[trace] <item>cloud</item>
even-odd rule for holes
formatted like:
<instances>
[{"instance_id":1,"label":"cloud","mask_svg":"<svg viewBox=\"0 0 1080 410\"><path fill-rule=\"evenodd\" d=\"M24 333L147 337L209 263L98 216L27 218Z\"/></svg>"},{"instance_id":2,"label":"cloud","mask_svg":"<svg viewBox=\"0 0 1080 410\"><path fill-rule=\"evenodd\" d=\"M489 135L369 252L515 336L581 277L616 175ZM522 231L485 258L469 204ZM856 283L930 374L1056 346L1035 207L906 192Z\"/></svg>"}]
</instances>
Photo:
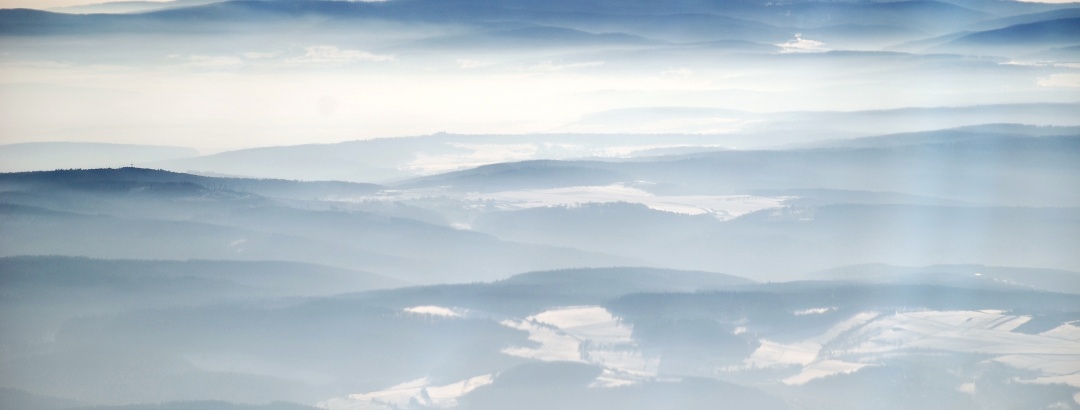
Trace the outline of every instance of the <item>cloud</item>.
<instances>
[{"instance_id":1,"label":"cloud","mask_svg":"<svg viewBox=\"0 0 1080 410\"><path fill-rule=\"evenodd\" d=\"M677 76L681 77L688 76L693 74L693 70L685 67L679 68L671 68L662 72L661 75L666 76Z\"/></svg>"},{"instance_id":2,"label":"cloud","mask_svg":"<svg viewBox=\"0 0 1080 410\"><path fill-rule=\"evenodd\" d=\"M460 68L464 69L468 69L481 68L493 65L494 63L485 61L466 59L458 59L457 62Z\"/></svg>"},{"instance_id":3,"label":"cloud","mask_svg":"<svg viewBox=\"0 0 1080 410\"><path fill-rule=\"evenodd\" d=\"M604 61L596 61L576 63L560 64L556 64L549 60L530 66L527 70L531 71L552 72L570 70L589 67L595 67L603 65Z\"/></svg>"},{"instance_id":4,"label":"cloud","mask_svg":"<svg viewBox=\"0 0 1080 410\"><path fill-rule=\"evenodd\" d=\"M781 53L797 53L820 52L828 51L828 49L824 47L825 43L815 40L803 39L800 34L796 34L795 39L787 42L776 45L782 48Z\"/></svg>"},{"instance_id":5,"label":"cloud","mask_svg":"<svg viewBox=\"0 0 1080 410\"><path fill-rule=\"evenodd\" d=\"M396 58L390 55L385 55L375 54L359 50L355 50L341 49L335 46L320 45L307 47L303 56L292 58L287 61L294 63L312 65L324 65L333 66L342 65L359 62L385 62L392 61Z\"/></svg>"},{"instance_id":6,"label":"cloud","mask_svg":"<svg viewBox=\"0 0 1080 410\"><path fill-rule=\"evenodd\" d=\"M1073 88L1080 88L1080 74L1074 73L1057 73L1037 78L1037 85L1041 87Z\"/></svg>"},{"instance_id":7,"label":"cloud","mask_svg":"<svg viewBox=\"0 0 1080 410\"><path fill-rule=\"evenodd\" d=\"M243 63L242 59L231 56L217 56L195 55L181 56L173 55L169 58L182 60L185 66L199 68L223 68L239 66Z\"/></svg>"},{"instance_id":8,"label":"cloud","mask_svg":"<svg viewBox=\"0 0 1080 410\"><path fill-rule=\"evenodd\" d=\"M276 57L283 53L280 51L274 51L270 52L248 52L242 53L243 57L250 60L262 59L266 59Z\"/></svg>"}]
</instances>

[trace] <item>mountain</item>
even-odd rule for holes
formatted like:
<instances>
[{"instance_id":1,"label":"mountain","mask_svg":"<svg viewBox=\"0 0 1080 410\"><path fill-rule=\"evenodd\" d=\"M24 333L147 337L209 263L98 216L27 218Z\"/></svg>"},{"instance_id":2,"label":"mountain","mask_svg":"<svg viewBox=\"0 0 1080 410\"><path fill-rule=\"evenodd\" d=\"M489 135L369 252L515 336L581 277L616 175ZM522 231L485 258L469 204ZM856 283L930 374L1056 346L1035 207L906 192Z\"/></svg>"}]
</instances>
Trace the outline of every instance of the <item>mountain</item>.
<instances>
[{"instance_id":1,"label":"mountain","mask_svg":"<svg viewBox=\"0 0 1080 410\"><path fill-rule=\"evenodd\" d=\"M3 256L26 255L65 255L117 259L166 259L269 260L303 262L368 271L406 280L424 282L460 282L503 277L513 272L571 267L623 265L634 259L594 254L568 248L504 242L490 236L405 217L375 214L360 209L379 210L383 208L360 205L354 210L348 201L338 201L336 195L365 193L373 194L371 185L248 180L206 177L140 169L128 168L116 170L82 170L2 174L0 180L6 190L0 209L0 226L5 230ZM263 196L251 192L286 193L297 199ZM395 215L410 215L416 212L394 211Z\"/></svg>"},{"instance_id":2,"label":"mountain","mask_svg":"<svg viewBox=\"0 0 1080 410\"><path fill-rule=\"evenodd\" d=\"M0 145L0 172L42 171L58 169L121 167L137 163L169 160L196 157L200 154L195 150L188 148L145 145L65 142L37 142Z\"/></svg>"},{"instance_id":3,"label":"mountain","mask_svg":"<svg viewBox=\"0 0 1080 410\"><path fill-rule=\"evenodd\" d=\"M98 3L55 8L48 11L75 14L105 14L128 13L138 13L162 10L173 8L199 6L223 1L227 0L171 0L167 1L110 1Z\"/></svg>"},{"instance_id":4,"label":"mountain","mask_svg":"<svg viewBox=\"0 0 1080 410\"><path fill-rule=\"evenodd\" d=\"M1002 28L971 33L930 49L936 52L960 52L973 53L978 52L1009 56L1031 53L1055 47L1069 46L1076 45L1080 40L1080 18L1072 17L1018 24Z\"/></svg>"},{"instance_id":5,"label":"mountain","mask_svg":"<svg viewBox=\"0 0 1080 410\"><path fill-rule=\"evenodd\" d=\"M1074 408L1080 405L1080 109L1076 89L1080 18L1075 5L996 0L819 1L815 0L395 0L178 0L114 2L61 10L0 9L0 135L14 141L118 141L191 146L202 152L169 146L47 143L0 145L0 408L172 410L541 409L776 409L835 410Z\"/></svg>"},{"instance_id":6,"label":"mountain","mask_svg":"<svg viewBox=\"0 0 1080 410\"><path fill-rule=\"evenodd\" d=\"M633 14L615 13L601 14L594 12L568 13L541 13L531 18L540 23L597 33L612 32L632 33L639 36L668 42L683 43L715 41L744 41L769 43L786 41L794 34L791 30L762 23L752 20L731 17L716 13L686 12L677 13L664 12L653 14Z\"/></svg>"},{"instance_id":7,"label":"mountain","mask_svg":"<svg viewBox=\"0 0 1080 410\"><path fill-rule=\"evenodd\" d=\"M313 407L284 402L278 402L262 405L238 404L219 401L182 401L168 403L114 406L79 407L74 409L83 410L309 410L316 409Z\"/></svg>"},{"instance_id":8,"label":"mountain","mask_svg":"<svg viewBox=\"0 0 1080 410\"><path fill-rule=\"evenodd\" d=\"M198 260L174 261L152 260L108 260L61 256L17 256L0 258L0 264L5 291L30 292L58 287L75 288L100 288L130 291L113 297L148 297L164 304L169 299L190 303L206 297L197 293L204 290L211 296L217 292L259 295L303 296L332 294L404 286L404 282L369 273L293 262L259 261L220 261ZM183 286L191 286L192 294L184 294Z\"/></svg>"},{"instance_id":9,"label":"mountain","mask_svg":"<svg viewBox=\"0 0 1080 410\"><path fill-rule=\"evenodd\" d=\"M1010 26L1071 18L1075 18L1080 17L1080 8L1070 7L1032 13L1028 13L990 20L979 23L969 28L969 30L980 31L992 30L1006 28Z\"/></svg>"},{"instance_id":10,"label":"mountain","mask_svg":"<svg viewBox=\"0 0 1080 410\"><path fill-rule=\"evenodd\" d=\"M1080 31L1080 18L1074 17L1067 17L1014 25L998 29L978 32L970 34L953 41L957 43L970 45L985 44L997 44L1004 45L1019 44L1054 45L1073 44L1078 41L1076 36Z\"/></svg>"},{"instance_id":11,"label":"mountain","mask_svg":"<svg viewBox=\"0 0 1080 410\"><path fill-rule=\"evenodd\" d=\"M412 46L425 47L446 48L483 49L487 48L500 49L519 47L540 48L554 47L575 48L605 46L622 46L647 45L656 41L634 35L608 32L598 33L591 33L573 29L545 26L531 26L527 27L465 35L458 35L439 37L418 41Z\"/></svg>"},{"instance_id":12,"label":"mountain","mask_svg":"<svg viewBox=\"0 0 1080 410\"><path fill-rule=\"evenodd\" d=\"M802 145L803 148L839 147L860 148L883 147L911 145L942 144L949 144L967 141L973 142L982 141L990 141L1004 137L1023 137L1038 138L1042 137L1080 135L1080 127L1036 126L1017 124L984 124L982 125L961 127L950 129L876 136L838 140L827 140Z\"/></svg>"},{"instance_id":13,"label":"mountain","mask_svg":"<svg viewBox=\"0 0 1080 410\"><path fill-rule=\"evenodd\" d=\"M504 408L537 409L591 409L610 406L621 409L656 409L668 406L683 409L712 409L717 402L723 402L726 409L786 409L790 408L781 400L755 388L706 379L696 379L684 380L677 383L657 382L647 382L599 389L590 387L590 383L602 374L603 369L570 362L525 364L501 373L494 379L492 384L478 388L461 399L461 409L500 409Z\"/></svg>"},{"instance_id":14,"label":"mountain","mask_svg":"<svg viewBox=\"0 0 1080 410\"><path fill-rule=\"evenodd\" d=\"M78 402L30 393L22 390L0 387L0 404L3 408L16 409L48 410L59 409L69 409L79 406Z\"/></svg>"},{"instance_id":15,"label":"mountain","mask_svg":"<svg viewBox=\"0 0 1080 410\"><path fill-rule=\"evenodd\" d=\"M636 159L631 161L532 161L509 164L499 164L406 181L398 186L412 188L441 186L472 190L482 187L487 190L504 190L511 186L550 188L621 183L633 185L641 181L654 185L653 192L671 195L738 195L750 190L773 189L818 188L894 192L986 204L1036 206L1074 206L1080 202L1066 187L1072 186L1072 177L1060 170L1075 168L1071 157L1080 147L1075 136L1030 138L1006 136L962 140L945 144L905 145L854 149L840 148L797 150L730 150L686 155ZM1028 173L1041 174L1045 185L1033 186L1017 176Z\"/></svg>"},{"instance_id":16,"label":"mountain","mask_svg":"<svg viewBox=\"0 0 1080 410\"><path fill-rule=\"evenodd\" d=\"M722 137L718 135L712 140L712 144L743 149L785 148L845 138L869 137L897 133L935 131L960 127L1007 123L1052 126L1075 126L1080 124L1068 114L1080 108L1076 103L1054 104L996 104L948 107L915 107L879 110L841 111L803 111L758 113L736 110L700 107L641 107L612 110L593 113L562 127L565 132L601 129L637 130L655 128L657 124L674 124L681 128L693 124L700 127L702 133L736 124L748 124L736 128Z\"/></svg>"},{"instance_id":17,"label":"mountain","mask_svg":"<svg viewBox=\"0 0 1080 410\"><path fill-rule=\"evenodd\" d=\"M371 194L380 189L379 185L331 181L306 181L240 178L205 177L196 175L131 167L111 169L62 170L0 174L0 186L6 191L60 191L114 193L153 191L161 193L171 190L178 190L205 195L222 194L255 194L275 198L304 199L353 196Z\"/></svg>"},{"instance_id":18,"label":"mountain","mask_svg":"<svg viewBox=\"0 0 1080 410\"><path fill-rule=\"evenodd\" d=\"M181 172L249 176L263 178L296 178L309 181L330 180L385 183L398 182L411 177L437 174L526 158L547 159L568 159L594 157L640 156L643 151L666 148L713 147L729 142L732 138L727 135L705 134L589 134L563 133L523 134L455 134L438 133L430 135L350 141L331 144L314 144L235 150L199 157L147 163L143 166Z\"/></svg>"},{"instance_id":19,"label":"mountain","mask_svg":"<svg viewBox=\"0 0 1080 410\"><path fill-rule=\"evenodd\" d=\"M530 4L483 1L456 1L451 4L427 0L413 0L377 3L334 1L251 1L199 2L163 6L155 11L137 3L116 5L122 11L147 10L143 13L110 15L61 15L26 10L0 12L0 22L4 22L5 33L33 34L143 32L165 31L182 33L217 32L227 29L226 24L250 24L261 18L265 26L290 24L291 19L301 16L335 27L357 20L422 21L426 23L480 25L499 22L524 22L536 26L555 25L559 28L530 28L507 31L494 37L505 41L539 39L556 43L579 42L583 39L624 42L654 35L686 41L721 40L762 40L781 41L795 33L788 28L811 29L829 25L834 26L856 25L886 27L899 25L898 29L944 34L954 27L972 24L994 17L990 14L942 2L922 0L914 1L849 3L796 2L781 6L739 2L724 5L697 2L667 3L644 1L632 4L603 2ZM624 36L605 35L585 37L568 29L588 30L603 33L626 31ZM103 5L88 10L103 10Z\"/></svg>"},{"instance_id":20,"label":"mountain","mask_svg":"<svg viewBox=\"0 0 1080 410\"><path fill-rule=\"evenodd\" d=\"M531 272L514 275L508 278L488 283L422 286L396 289L353 295L355 299L367 304L396 309L427 305L448 306L476 311L475 315L528 315L563 306L579 306L599 304L626 295L644 292L694 292L728 288L755 283L751 280L736 276L709 272L635 267L614 267L610 268L586 268Z\"/></svg>"},{"instance_id":21,"label":"mountain","mask_svg":"<svg viewBox=\"0 0 1080 410\"><path fill-rule=\"evenodd\" d=\"M511 211L490 214L473 222L474 229L508 240L532 243L560 244L594 252L637 257L653 265L727 272L756 279L791 279L796 273L848 264L890 261L896 264L964 263L974 260L1014 266L1040 266L1074 270L1078 262L1060 253L1077 243L1067 230L1076 224L1075 208L1012 208L928 205L896 205L889 203L817 205L811 200L805 205L765 209L722 222L712 215L685 215L649 209L645 206L617 203Z\"/></svg>"},{"instance_id":22,"label":"mountain","mask_svg":"<svg viewBox=\"0 0 1080 410\"><path fill-rule=\"evenodd\" d=\"M973 265L940 265L920 267L904 267L876 264L841 267L807 274L808 278L820 280L838 280L868 283L925 283L944 284L952 286L967 286L1001 288L1013 287L1074 294L1080 293L1080 273L1060 270L1027 268L1016 268Z\"/></svg>"},{"instance_id":23,"label":"mountain","mask_svg":"<svg viewBox=\"0 0 1080 410\"><path fill-rule=\"evenodd\" d=\"M473 169L419 178L407 181L398 185L404 188L416 188L449 185L459 189L468 191L472 190L501 191L519 188L529 189L595 185L606 185L628 180L629 176L618 172L585 166L575 166L576 162L539 160L533 161L485 165Z\"/></svg>"}]
</instances>

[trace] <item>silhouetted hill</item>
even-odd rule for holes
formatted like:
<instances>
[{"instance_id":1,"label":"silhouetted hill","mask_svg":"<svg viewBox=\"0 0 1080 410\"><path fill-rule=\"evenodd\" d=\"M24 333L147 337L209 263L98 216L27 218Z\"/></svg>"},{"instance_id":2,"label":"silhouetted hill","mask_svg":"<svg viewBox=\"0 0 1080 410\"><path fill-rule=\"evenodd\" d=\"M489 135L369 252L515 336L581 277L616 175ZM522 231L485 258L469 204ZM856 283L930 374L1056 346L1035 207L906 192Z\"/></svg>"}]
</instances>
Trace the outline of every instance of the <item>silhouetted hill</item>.
<instances>
[{"instance_id":1,"label":"silhouetted hill","mask_svg":"<svg viewBox=\"0 0 1080 410\"><path fill-rule=\"evenodd\" d=\"M461 409L492 410L509 408L534 410L554 409L594 409L604 407L633 410L688 409L715 409L718 403L729 409L789 409L787 405L781 400L754 388L706 379L681 380L677 382L651 382L604 388L590 388L589 384L602 373L603 369L585 364L566 362L524 364L499 373L492 384L479 388L462 398Z\"/></svg>"},{"instance_id":2,"label":"silhouetted hill","mask_svg":"<svg viewBox=\"0 0 1080 410\"><path fill-rule=\"evenodd\" d=\"M961 52L969 54L976 54L980 53L996 55L1012 56L1029 54L1050 48L1077 45L1080 41L1080 18L1073 17L1027 23L1014 25L997 29L977 32L965 35L928 50L936 52Z\"/></svg>"},{"instance_id":3,"label":"silhouetted hill","mask_svg":"<svg viewBox=\"0 0 1080 410\"><path fill-rule=\"evenodd\" d=\"M271 197L305 199L371 194L381 188L377 185L334 181L305 182L286 180L207 177L159 170L126 167L115 169L74 169L0 174L0 188L5 190L30 191L66 190L94 192L131 193L150 190L162 193L174 191L181 195L211 194L215 191L230 191L234 194L251 193Z\"/></svg>"},{"instance_id":4,"label":"silhouetted hill","mask_svg":"<svg viewBox=\"0 0 1080 410\"><path fill-rule=\"evenodd\" d=\"M403 188L431 187L448 185L461 190L486 191L495 191L519 189L539 189L571 186L604 185L627 181L628 175L619 172L587 166L576 166L577 162L539 160L532 161L486 165L469 170L453 172L410 180L398 185Z\"/></svg>"},{"instance_id":5,"label":"silhouetted hill","mask_svg":"<svg viewBox=\"0 0 1080 410\"><path fill-rule=\"evenodd\" d=\"M734 195L753 190L820 188L863 191L886 191L991 205L1074 206L1080 204L1080 195L1069 188L1079 183L1072 172L1061 172L1078 166L1074 158L1080 150L1080 137L1074 136L1032 138L995 135L934 144L887 146L855 149L839 148L800 150L725 151L622 161L534 161L500 164L406 181L400 187L449 187L465 191L491 191L530 188L550 188L588 185L631 184L644 181L655 184L667 194L689 195L693 194ZM1041 175L1039 185L1031 184L1020 175Z\"/></svg>"},{"instance_id":6,"label":"silhouetted hill","mask_svg":"<svg viewBox=\"0 0 1080 410\"><path fill-rule=\"evenodd\" d=\"M176 261L154 260L109 260L61 256L17 256L0 258L0 278L6 291L35 292L62 288L72 290L82 288L130 292L126 296L137 298L148 296L139 294L147 291L154 298L163 298L192 302L215 294L235 292L252 296L301 296L340 293L403 286L403 282L371 273L293 262L259 261L220 261L198 260ZM192 294L182 295L188 285L194 285Z\"/></svg>"},{"instance_id":7,"label":"silhouetted hill","mask_svg":"<svg viewBox=\"0 0 1080 410\"><path fill-rule=\"evenodd\" d=\"M137 163L194 157L199 153L191 148L144 145L62 142L38 142L0 145L0 172L41 171L59 169L119 167Z\"/></svg>"},{"instance_id":8,"label":"silhouetted hill","mask_svg":"<svg viewBox=\"0 0 1080 410\"><path fill-rule=\"evenodd\" d=\"M698 291L712 287L721 287L754 283L752 280L731 275L707 272L683 271L651 268L631 267L575 269L525 273L516 275L495 283L506 286L525 286L562 287L563 291L571 292L589 289L601 289L612 294L627 294L653 289L657 291L682 292Z\"/></svg>"},{"instance_id":9,"label":"silhouetted hill","mask_svg":"<svg viewBox=\"0 0 1080 410\"><path fill-rule=\"evenodd\" d=\"M550 207L487 214L473 224L476 229L507 240L554 244L619 255L631 255L649 261L652 265L727 272L756 279L791 278L791 274L848 264L893 261L887 263L915 265L943 263L965 263L974 259L988 264L1073 269L1078 261L1061 253L1077 243L1067 230L1079 223L1074 208L1010 208L939 205L930 199L895 201L887 197L826 197L820 200L795 201L791 206L754 212L728 221L721 221L709 215L690 216L652 210L642 205L624 204L594 204L576 207Z\"/></svg>"},{"instance_id":10,"label":"silhouetted hill","mask_svg":"<svg viewBox=\"0 0 1080 410\"><path fill-rule=\"evenodd\" d=\"M79 407L72 410L313 410L317 408L293 403L277 402L262 405L238 404L221 401L180 401L178 402L173 402L154 404L140 404L120 406L107 406Z\"/></svg>"},{"instance_id":11,"label":"silhouetted hill","mask_svg":"<svg viewBox=\"0 0 1080 410\"><path fill-rule=\"evenodd\" d=\"M994 288L1001 289L1012 288L1033 289L1042 291L1080 294L1080 273L1062 270L987 266L977 265L940 265L920 267L904 267L875 264L842 267L809 273L806 278L822 280L836 280L883 284L916 284L920 283L964 287Z\"/></svg>"},{"instance_id":12,"label":"silhouetted hill","mask_svg":"<svg viewBox=\"0 0 1080 410\"><path fill-rule=\"evenodd\" d=\"M622 33L590 33L578 30L558 27L540 26L532 26L508 30L503 30L464 35L456 35L427 39L416 42L413 46L448 48L493 48L500 49L518 47L583 47L631 45L646 45L655 41L638 36Z\"/></svg>"},{"instance_id":13,"label":"silhouetted hill","mask_svg":"<svg viewBox=\"0 0 1080 410\"><path fill-rule=\"evenodd\" d=\"M982 31L1000 29L1015 25L1035 23L1063 19L1080 17L1080 8L1065 6L1069 8L1061 8L1052 10L1028 13L984 21L971 26L968 30Z\"/></svg>"},{"instance_id":14,"label":"silhouetted hill","mask_svg":"<svg viewBox=\"0 0 1080 410\"><path fill-rule=\"evenodd\" d=\"M733 329L741 318L761 325L748 329L759 337L769 338L773 335L788 340L796 340L820 332L858 312L869 311L906 311L922 309L943 311L958 310L1002 309L1018 312L1075 312L1080 295L1030 291L1019 289L983 289L920 284L888 285L833 281L829 282L794 282L750 285L742 289L676 294L638 294L625 296L605 303L609 310L631 323L641 332L643 340L671 343L660 336L672 331L671 324L686 320L685 326L703 322ZM811 316L798 313L817 308L825 308L824 312Z\"/></svg>"},{"instance_id":15,"label":"silhouetted hill","mask_svg":"<svg viewBox=\"0 0 1080 410\"><path fill-rule=\"evenodd\" d=\"M48 11L55 12L77 14L102 13L135 13L161 10L180 7L185 7L198 6L227 0L170 0L168 1L109 1L101 3L71 6L54 8Z\"/></svg>"},{"instance_id":16,"label":"silhouetted hill","mask_svg":"<svg viewBox=\"0 0 1080 410\"><path fill-rule=\"evenodd\" d=\"M942 33L955 31L955 27L973 23L989 18L991 14L939 1L913 0L915 1L869 2L846 3L842 2L797 2L785 4L779 7L762 4L752 8L737 8L731 11L724 10L719 13L779 26L811 28L833 25L853 24L877 26L896 26L933 33Z\"/></svg>"},{"instance_id":17,"label":"silhouetted hill","mask_svg":"<svg viewBox=\"0 0 1080 410\"><path fill-rule=\"evenodd\" d=\"M376 214L338 204L307 201L305 187L315 186L314 199L342 192L332 182L327 190L319 183L208 178L184 174L128 168L117 170L60 171L0 175L0 181L8 190L0 207L0 219L5 230L3 256L30 254L49 254L126 259L285 260L359 269L422 282L456 282L504 277L509 272L570 267L624 265L634 259L600 255L568 248L505 242L490 236L413 219ZM228 190L214 184L252 191L278 189L306 201L284 201ZM341 184L344 188L367 190L371 185Z\"/></svg>"},{"instance_id":18,"label":"silhouetted hill","mask_svg":"<svg viewBox=\"0 0 1080 410\"><path fill-rule=\"evenodd\" d=\"M9 409L42 410L49 410L70 409L79 406L79 402L52 397L39 395L16 389L0 387L0 408Z\"/></svg>"},{"instance_id":19,"label":"silhouetted hill","mask_svg":"<svg viewBox=\"0 0 1080 410\"><path fill-rule=\"evenodd\" d=\"M291 0L287 1L231 1L129 14L100 14L78 15L22 10L0 10L1 33L22 35L160 32L187 33L224 31L238 24L253 28L256 21L264 27L294 23L300 19L313 19L336 28L351 21L370 19L414 22L419 21L476 25L510 21L531 22L535 25L566 24L557 39L548 33L538 37L534 29L505 32L500 38L511 40L517 35L528 41L541 38L558 43L581 41L581 35L568 35L566 28L594 29L599 26L579 24L584 20L617 22L609 28L641 28L662 20L685 19L688 23L677 30L688 33L681 38L748 39L748 35L786 32L768 26L812 28L827 25L859 24L866 25L902 25L909 29L944 32L956 26L974 23L989 18L990 14L936 1L869 2L865 3L794 2L780 7L754 2L729 2L725 3L640 1L631 3L599 1L530 3L526 2L458 1L451 3L427 0L406 0L387 2L308 1ZM728 28L722 30L697 24L708 15L737 19L755 23L735 25L736 20L723 21ZM642 33L628 32L631 36L648 35L651 29L645 28ZM617 39L586 36L590 39ZM617 40L624 41L636 37L624 37Z\"/></svg>"},{"instance_id":20,"label":"silhouetted hill","mask_svg":"<svg viewBox=\"0 0 1080 410\"><path fill-rule=\"evenodd\" d=\"M998 45L1023 44L1046 45L1074 44L1080 40L1080 18L1072 17L1013 25L999 29L985 31L969 34L954 41L954 43L973 45L987 45L991 44Z\"/></svg>"},{"instance_id":21,"label":"silhouetted hill","mask_svg":"<svg viewBox=\"0 0 1080 410\"><path fill-rule=\"evenodd\" d=\"M946 144L964 142L995 141L1003 137L1029 137L1033 138L1053 136L1080 136L1080 127L1037 126L1018 124L985 124L941 130L885 135L842 140L826 140L803 145L800 147L845 147L858 148L885 147L907 145Z\"/></svg>"},{"instance_id":22,"label":"silhouetted hill","mask_svg":"<svg viewBox=\"0 0 1080 410\"><path fill-rule=\"evenodd\" d=\"M635 267L615 267L607 268L567 269L563 270L532 272L516 275L506 279L488 283L422 286L359 294L353 297L364 302L398 309L427 304L475 309L490 314L527 316L554 307L597 304L625 295L644 292L691 292L718 289L755 283L749 279L718 273Z\"/></svg>"}]
</instances>

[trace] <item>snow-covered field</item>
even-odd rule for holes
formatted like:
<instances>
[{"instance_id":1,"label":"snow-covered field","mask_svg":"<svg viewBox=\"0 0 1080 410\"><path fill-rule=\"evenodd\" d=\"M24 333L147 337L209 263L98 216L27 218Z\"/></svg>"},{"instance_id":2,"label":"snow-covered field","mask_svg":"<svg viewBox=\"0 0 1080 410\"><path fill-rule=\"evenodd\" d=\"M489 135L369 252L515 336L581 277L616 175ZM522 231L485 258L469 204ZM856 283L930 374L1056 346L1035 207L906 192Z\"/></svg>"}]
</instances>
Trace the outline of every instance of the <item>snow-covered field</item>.
<instances>
[{"instance_id":1,"label":"snow-covered field","mask_svg":"<svg viewBox=\"0 0 1080 410\"><path fill-rule=\"evenodd\" d=\"M492 375L488 374L441 386L432 386L427 378L422 378L402 383L380 391L362 394L353 394L346 397L327 400L316 404L321 408L337 410L399 409L406 406L413 402L429 407L440 408L454 407L458 404L457 399L477 388L492 383L493 379Z\"/></svg>"},{"instance_id":2,"label":"snow-covered field","mask_svg":"<svg viewBox=\"0 0 1080 410\"><path fill-rule=\"evenodd\" d=\"M503 321L503 325L529 332L529 339L539 343L540 347L514 347L503 350L505 354L547 361L570 361L600 364L613 373L607 378L615 378L615 372L626 375L633 375L632 379L655 375L659 364L658 360L645 358L632 337L632 328L622 323L605 309L597 306L583 306L550 310L524 319ZM610 381L605 384L620 384L620 381Z\"/></svg>"},{"instance_id":3,"label":"snow-covered field","mask_svg":"<svg viewBox=\"0 0 1080 410\"><path fill-rule=\"evenodd\" d=\"M989 360L1031 372L1018 373L1017 382L1046 384L1057 383L1080 387L1080 327L1069 323L1035 335L1014 331L1032 318L999 311L920 311L887 313L867 311L855 315L836 324L820 335L791 343L760 340L760 346L740 365L717 368L716 372L736 373L755 369L772 368L794 370L793 374L778 381L788 385L801 385L819 378L858 371L866 367L883 365L884 358L929 351L986 354ZM662 378L659 357L646 357L633 337L633 328L600 306L575 306L549 310L525 318L504 320L501 325L527 332L536 346L515 346L504 349L503 354L542 361L564 361L597 364L604 371L590 386L596 388L616 387ZM484 374L442 386L432 386L425 377L377 391L337 398L320 403L321 407L334 410L374 409L392 408L414 401L430 407L446 408L457 406L457 399L478 387L492 383L498 375ZM462 317L462 310L435 306L420 306L404 309L404 314L449 319ZM834 310L826 307L795 312L800 315L822 314ZM959 391L971 391L975 385L967 383L955 387Z\"/></svg>"},{"instance_id":4,"label":"snow-covered field","mask_svg":"<svg viewBox=\"0 0 1080 410\"><path fill-rule=\"evenodd\" d=\"M688 215L711 215L721 220L728 220L760 210L785 207L785 202L797 198L790 196L778 196L772 197L748 195L657 195L640 188L622 183L602 186L582 186L546 189L535 189L480 193L453 193L442 187L401 190L386 190L370 195L334 198L323 198L326 200L357 203L372 202L423 201L428 200L444 201L449 198L484 207L492 207L503 210L517 210L547 207L572 207L591 204L626 203L643 205L653 210ZM639 182L641 186L648 182Z\"/></svg>"},{"instance_id":5,"label":"snow-covered field","mask_svg":"<svg viewBox=\"0 0 1080 410\"><path fill-rule=\"evenodd\" d=\"M529 332L529 340L539 342L539 347L512 347L502 350L504 354L544 361L566 361L598 364L604 367L604 371L590 386L599 388L622 386L649 379L656 375L658 360L644 358L632 337L632 328L624 324L604 308L596 306L578 306L550 310L522 319L502 321L502 325ZM446 385L432 386L427 378L412 380L377 391L330 399L319 403L320 408L335 410L385 409L400 408L413 401L429 407L444 408L456 406L458 398L479 387L492 383L494 375L484 374ZM436 306L418 306L402 310L406 314L419 316L450 318L460 317L461 310Z\"/></svg>"},{"instance_id":6,"label":"snow-covered field","mask_svg":"<svg viewBox=\"0 0 1080 410\"><path fill-rule=\"evenodd\" d=\"M586 186L563 188L510 191L469 195L467 199L479 201L494 201L509 209L525 209L541 207L566 206L576 206L591 203L609 203L624 202L644 205L654 210L691 215L710 214L722 220L726 220L759 210L782 207L784 202L793 198L787 197L766 197L746 195L715 196L701 195L683 195L675 196L655 195L644 190L622 184L616 184L605 186Z\"/></svg>"},{"instance_id":7,"label":"snow-covered field","mask_svg":"<svg viewBox=\"0 0 1080 410\"><path fill-rule=\"evenodd\" d=\"M820 336L795 343L781 344L765 340L746 362L744 368L802 366L801 372L782 381L786 384L799 385L814 379L840 373L854 372L864 367L879 364L877 359L891 355L928 351L989 354L992 360L1018 368L1036 372L1040 376L1017 380L1030 383L1062 383L1080 387L1080 329L1070 323L1039 334L1026 334L1013 331L1018 327L1028 321L1031 317L1011 315L998 311L918 311L887 314L864 312L836 325Z\"/></svg>"}]
</instances>

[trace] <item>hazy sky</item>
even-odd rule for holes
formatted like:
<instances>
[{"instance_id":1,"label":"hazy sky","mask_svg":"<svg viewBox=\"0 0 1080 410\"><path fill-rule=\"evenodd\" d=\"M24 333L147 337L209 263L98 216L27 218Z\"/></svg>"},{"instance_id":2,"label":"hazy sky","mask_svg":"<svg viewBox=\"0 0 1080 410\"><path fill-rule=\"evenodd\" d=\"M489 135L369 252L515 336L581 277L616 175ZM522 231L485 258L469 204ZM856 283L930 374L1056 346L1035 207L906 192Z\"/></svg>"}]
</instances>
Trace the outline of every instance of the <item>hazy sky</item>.
<instances>
[{"instance_id":1,"label":"hazy sky","mask_svg":"<svg viewBox=\"0 0 1080 410\"><path fill-rule=\"evenodd\" d=\"M96 0L0 0L0 8L30 8L43 9L81 5L101 3L111 2L110 1ZM1076 0L1018 0L1020 1L1050 3L1076 3L1080 2ZM170 0L141 0L139 1L161 2Z\"/></svg>"},{"instance_id":2,"label":"hazy sky","mask_svg":"<svg viewBox=\"0 0 1080 410\"><path fill-rule=\"evenodd\" d=\"M96 0L0 0L0 8L29 8L44 9L58 7L63 7L99 3L103 3L108 1ZM168 0L141 0L144 1L155 1L159 2Z\"/></svg>"},{"instance_id":3,"label":"hazy sky","mask_svg":"<svg viewBox=\"0 0 1080 410\"><path fill-rule=\"evenodd\" d=\"M1016 64L1007 60L939 54L932 58L886 53L821 54L841 45L818 34L783 33L760 41L765 52L753 55L720 47L670 46L662 41L614 42L592 38L554 48L536 39L488 39L457 24L367 21L339 32L340 27L309 26L302 22L283 30L265 28L262 23L229 27L229 31L180 31L97 35L0 36L0 144L36 141L83 141L189 146L206 153L249 147L317 143L437 133L646 132L728 132L727 118L658 118L633 129L625 120L580 127L581 120L605 111L646 107L695 107L758 112L856 110L1042 102L1075 102L1080 84L1080 70L1068 65ZM0 0L0 6L53 7L94 2L90 0Z\"/></svg>"}]
</instances>

